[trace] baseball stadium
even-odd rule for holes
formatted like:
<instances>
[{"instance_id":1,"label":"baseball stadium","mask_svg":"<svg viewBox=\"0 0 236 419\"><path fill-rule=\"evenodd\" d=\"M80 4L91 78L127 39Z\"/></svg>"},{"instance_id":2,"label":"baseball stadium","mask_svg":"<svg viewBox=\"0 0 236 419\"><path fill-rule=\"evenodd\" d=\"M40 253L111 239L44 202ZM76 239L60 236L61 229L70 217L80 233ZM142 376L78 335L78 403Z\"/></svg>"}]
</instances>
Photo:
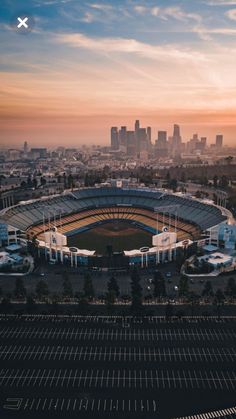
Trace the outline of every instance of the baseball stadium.
<instances>
[{"instance_id":1,"label":"baseball stadium","mask_svg":"<svg viewBox=\"0 0 236 419\"><path fill-rule=\"evenodd\" d=\"M49 198L42 198L38 200L23 202L2 211L0 215L1 219L10 226L18 230L19 237L23 240L35 242L40 252L50 261L58 261L76 266L89 264L97 265L102 257L124 256L129 264L137 263L141 264L156 263L174 259L176 255L176 249L187 245L201 239L207 230L225 221L227 218L220 208L212 204L202 202L186 195L170 193L162 190L143 188L105 187L92 187L79 189Z\"/></svg>"}]
</instances>

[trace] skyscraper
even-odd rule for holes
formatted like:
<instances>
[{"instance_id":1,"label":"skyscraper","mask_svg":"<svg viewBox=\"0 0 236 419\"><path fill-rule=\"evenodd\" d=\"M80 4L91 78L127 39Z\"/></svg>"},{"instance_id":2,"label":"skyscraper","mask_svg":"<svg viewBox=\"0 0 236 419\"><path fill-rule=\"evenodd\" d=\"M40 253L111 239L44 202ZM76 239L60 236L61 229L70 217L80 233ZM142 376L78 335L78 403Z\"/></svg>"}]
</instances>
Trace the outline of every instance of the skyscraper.
<instances>
[{"instance_id":1,"label":"skyscraper","mask_svg":"<svg viewBox=\"0 0 236 419\"><path fill-rule=\"evenodd\" d=\"M173 138L181 138L180 133L180 126L176 124L174 124Z\"/></svg>"},{"instance_id":2,"label":"skyscraper","mask_svg":"<svg viewBox=\"0 0 236 419\"><path fill-rule=\"evenodd\" d=\"M222 148L223 144L223 135L216 135L216 141L215 143L217 149Z\"/></svg>"},{"instance_id":3,"label":"skyscraper","mask_svg":"<svg viewBox=\"0 0 236 419\"><path fill-rule=\"evenodd\" d=\"M180 126L176 124L174 124L173 136L172 136L170 140L171 140L171 147L172 155L173 157L180 156L182 148L182 139L180 133Z\"/></svg>"},{"instance_id":4,"label":"skyscraper","mask_svg":"<svg viewBox=\"0 0 236 419\"><path fill-rule=\"evenodd\" d=\"M24 154L27 154L28 152L28 145L27 141L25 141L23 147Z\"/></svg>"},{"instance_id":5,"label":"skyscraper","mask_svg":"<svg viewBox=\"0 0 236 419\"><path fill-rule=\"evenodd\" d=\"M112 127L111 130L111 149L114 150L118 150L119 148L119 143L118 132L118 128L116 127Z\"/></svg>"},{"instance_id":6,"label":"skyscraper","mask_svg":"<svg viewBox=\"0 0 236 419\"><path fill-rule=\"evenodd\" d=\"M167 132L165 131L158 131L158 137L155 143L155 153L156 157L167 157L168 155L168 147L167 136Z\"/></svg>"},{"instance_id":7,"label":"skyscraper","mask_svg":"<svg viewBox=\"0 0 236 419\"><path fill-rule=\"evenodd\" d=\"M135 122L135 132L137 132L139 130L140 126L140 122L141 121L137 120Z\"/></svg>"},{"instance_id":8,"label":"skyscraper","mask_svg":"<svg viewBox=\"0 0 236 419\"><path fill-rule=\"evenodd\" d=\"M152 147L151 134L151 127L147 127L147 149L149 153L152 151Z\"/></svg>"},{"instance_id":9,"label":"skyscraper","mask_svg":"<svg viewBox=\"0 0 236 419\"><path fill-rule=\"evenodd\" d=\"M157 141L163 145L166 145L167 141L167 132L165 131L158 131L158 137Z\"/></svg>"},{"instance_id":10,"label":"skyscraper","mask_svg":"<svg viewBox=\"0 0 236 419\"><path fill-rule=\"evenodd\" d=\"M151 127L147 127L147 138L149 143L151 144Z\"/></svg>"},{"instance_id":11,"label":"skyscraper","mask_svg":"<svg viewBox=\"0 0 236 419\"><path fill-rule=\"evenodd\" d=\"M130 156L135 157L136 155L136 144L135 131L127 131L127 155Z\"/></svg>"},{"instance_id":12,"label":"skyscraper","mask_svg":"<svg viewBox=\"0 0 236 419\"><path fill-rule=\"evenodd\" d=\"M127 130L126 126L121 126L121 129L119 131L119 142L120 146L125 147L127 147Z\"/></svg>"}]
</instances>

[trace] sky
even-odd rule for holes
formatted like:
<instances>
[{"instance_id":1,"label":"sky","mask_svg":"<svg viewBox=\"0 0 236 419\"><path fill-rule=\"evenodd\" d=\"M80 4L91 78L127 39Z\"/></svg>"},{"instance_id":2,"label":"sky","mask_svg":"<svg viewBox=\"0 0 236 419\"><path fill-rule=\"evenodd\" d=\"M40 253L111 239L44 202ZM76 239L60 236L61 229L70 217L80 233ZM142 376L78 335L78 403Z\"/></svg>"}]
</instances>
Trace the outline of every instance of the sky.
<instances>
[{"instance_id":1,"label":"sky","mask_svg":"<svg viewBox=\"0 0 236 419\"><path fill-rule=\"evenodd\" d=\"M109 144L110 126L126 125L133 130L134 119L140 119L142 126L151 125L153 142L157 136L157 130L168 130L168 135L172 134L174 122L180 124L183 140L187 140L196 132L201 136L207 136L209 143L213 142L216 134L223 133L227 144L236 146L236 0L105 0L101 2L96 0L0 0L0 145L16 146L27 140L30 145L54 147L58 145L73 146L84 144ZM23 35L16 31L14 25L16 16L23 13L32 15L35 23L32 31Z\"/></svg>"}]
</instances>

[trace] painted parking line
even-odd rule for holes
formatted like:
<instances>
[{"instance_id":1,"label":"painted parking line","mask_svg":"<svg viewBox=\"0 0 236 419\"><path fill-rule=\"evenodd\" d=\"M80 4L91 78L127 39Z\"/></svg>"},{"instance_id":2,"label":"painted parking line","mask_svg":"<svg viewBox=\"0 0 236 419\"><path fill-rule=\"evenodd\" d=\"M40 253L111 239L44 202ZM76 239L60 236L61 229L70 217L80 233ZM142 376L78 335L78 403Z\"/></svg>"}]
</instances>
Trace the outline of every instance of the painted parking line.
<instances>
[{"instance_id":1,"label":"painted parking line","mask_svg":"<svg viewBox=\"0 0 236 419\"><path fill-rule=\"evenodd\" d=\"M225 418L230 417L228 418L232 418L235 416L230 416L236 413L236 407L231 407L233 408L229 408L215 411L199 414L195 415L187 416L176 418L177 419L202 419L221 418Z\"/></svg>"},{"instance_id":2,"label":"painted parking line","mask_svg":"<svg viewBox=\"0 0 236 419\"><path fill-rule=\"evenodd\" d=\"M61 314L57 315L51 314L20 314L22 315L14 314L0 314L0 321L15 320L19 319L21 321L35 322L36 321L45 321L49 320L52 322L60 323L61 321L66 322L80 322L85 323L90 322L99 323L99 322L103 323L112 324L118 322L116 321L123 322L129 321L135 323L142 323L147 321L153 323L166 322L166 316L143 316L142 318L138 317L130 316L123 316L119 315L117 316L95 315L71 315ZM219 318L219 316L204 316L200 315L198 316L183 316L179 321L184 321L189 320L194 322L198 321L211 322L221 322L219 323L230 321L236 319L236 316L231 315L227 316L224 315ZM171 320L176 321L179 317L173 316Z\"/></svg>"},{"instance_id":3,"label":"painted parking line","mask_svg":"<svg viewBox=\"0 0 236 419\"><path fill-rule=\"evenodd\" d=\"M178 329L174 330L170 329L141 329L139 328L114 330L109 328L100 330L100 329L83 328L79 329L73 328L68 329L64 328L60 329L44 328L9 328L4 334L0 329L0 336L6 339L17 339L18 342L21 339L39 339L41 340L46 339L61 340L65 341L78 339L84 341L94 340L99 341L138 341L142 342L151 341L174 341L178 340L189 341L223 341L226 339L236 339L236 332L232 329L221 329L217 330L211 329Z\"/></svg>"},{"instance_id":4,"label":"painted parking line","mask_svg":"<svg viewBox=\"0 0 236 419\"><path fill-rule=\"evenodd\" d=\"M24 388L25 385L30 386L32 382L35 387L42 386L46 388L47 386L52 388L59 387L82 387L86 388L91 387L110 388L111 386L115 388L171 388L201 388L205 386L209 389L232 390L236 390L236 378L235 373L231 370L214 371L209 369L204 371L190 370L180 370L176 371L172 370L157 370L153 371L147 370L132 370L128 369L120 370L93 370L95 369L77 370L68 369L62 370L53 369L45 370L20 370L2 370L0 378L2 387L13 387Z\"/></svg>"},{"instance_id":5,"label":"painted parking line","mask_svg":"<svg viewBox=\"0 0 236 419\"><path fill-rule=\"evenodd\" d=\"M219 348L204 348L196 347L192 348L186 347L182 348L174 347L157 348L143 347L109 347L105 346L101 347L75 346L67 347L69 346L42 346L24 347L19 349L15 346L0 348L0 360L2 356L6 360L22 360L41 360L66 360L101 361L133 361L137 362L141 361L150 362L154 361L169 362L169 361L176 362L214 362L235 362L236 358L236 350L234 347L226 348L223 347Z\"/></svg>"}]
</instances>

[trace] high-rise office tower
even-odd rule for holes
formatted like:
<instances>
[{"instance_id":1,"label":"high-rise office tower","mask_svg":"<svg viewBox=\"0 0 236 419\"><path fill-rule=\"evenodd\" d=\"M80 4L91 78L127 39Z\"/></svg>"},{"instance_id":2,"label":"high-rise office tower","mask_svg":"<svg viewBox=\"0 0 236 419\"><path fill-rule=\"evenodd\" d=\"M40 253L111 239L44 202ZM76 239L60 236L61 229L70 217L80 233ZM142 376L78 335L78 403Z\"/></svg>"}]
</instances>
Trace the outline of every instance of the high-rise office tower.
<instances>
[{"instance_id":1,"label":"high-rise office tower","mask_svg":"<svg viewBox=\"0 0 236 419\"><path fill-rule=\"evenodd\" d=\"M114 150L118 150L119 148L119 143L118 128L116 127L112 127L111 130L111 149Z\"/></svg>"},{"instance_id":2,"label":"high-rise office tower","mask_svg":"<svg viewBox=\"0 0 236 419\"><path fill-rule=\"evenodd\" d=\"M139 128L138 135L138 146L139 144L138 152L147 151L148 149L147 133L145 128Z\"/></svg>"},{"instance_id":3,"label":"high-rise office tower","mask_svg":"<svg viewBox=\"0 0 236 419\"><path fill-rule=\"evenodd\" d=\"M180 133L180 126L176 124L174 124L173 137L171 137L171 146L172 156L175 157L180 155L181 154L182 146L182 139Z\"/></svg>"},{"instance_id":4,"label":"high-rise office tower","mask_svg":"<svg viewBox=\"0 0 236 419\"><path fill-rule=\"evenodd\" d=\"M167 132L165 131L158 131L158 137L157 141L163 145L165 145L167 142Z\"/></svg>"},{"instance_id":5,"label":"high-rise office tower","mask_svg":"<svg viewBox=\"0 0 236 419\"><path fill-rule=\"evenodd\" d=\"M140 122L141 121L137 120L135 122L135 133L137 133L140 127Z\"/></svg>"},{"instance_id":6,"label":"high-rise office tower","mask_svg":"<svg viewBox=\"0 0 236 419\"><path fill-rule=\"evenodd\" d=\"M151 134L152 136L151 131L151 127L147 127L147 131L146 129L147 135L147 148L148 152L151 152L152 150L152 141Z\"/></svg>"},{"instance_id":7,"label":"high-rise office tower","mask_svg":"<svg viewBox=\"0 0 236 419\"><path fill-rule=\"evenodd\" d=\"M130 156L135 157L136 155L136 142L135 131L127 131L127 155Z\"/></svg>"},{"instance_id":8,"label":"high-rise office tower","mask_svg":"<svg viewBox=\"0 0 236 419\"><path fill-rule=\"evenodd\" d=\"M168 147L167 136L167 132L165 131L158 131L158 137L155 143L155 153L156 157L160 158L161 157L167 157L168 155Z\"/></svg>"},{"instance_id":9,"label":"high-rise office tower","mask_svg":"<svg viewBox=\"0 0 236 419\"><path fill-rule=\"evenodd\" d=\"M126 147L127 145L127 130L126 126L121 126L121 129L119 131L119 144L122 146Z\"/></svg>"},{"instance_id":10,"label":"high-rise office tower","mask_svg":"<svg viewBox=\"0 0 236 419\"><path fill-rule=\"evenodd\" d=\"M140 143L139 134L140 126L140 122L141 121L137 120L135 122L135 134L136 148L136 152L139 153L140 149Z\"/></svg>"},{"instance_id":11,"label":"high-rise office tower","mask_svg":"<svg viewBox=\"0 0 236 419\"><path fill-rule=\"evenodd\" d=\"M24 154L27 154L28 152L28 145L27 141L25 141L23 147Z\"/></svg>"},{"instance_id":12,"label":"high-rise office tower","mask_svg":"<svg viewBox=\"0 0 236 419\"><path fill-rule=\"evenodd\" d=\"M201 144L203 145L203 149L206 148L207 142L207 137L201 137Z\"/></svg>"},{"instance_id":13,"label":"high-rise office tower","mask_svg":"<svg viewBox=\"0 0 236 419\"><path fill-rule=\"evenodd\" d=\"M141 121L137 120L135 122L135 131L136 149L136 153L138 154L143 151L147 151L149 149L149 145L148 134L151 139L151 129L149 126L148 133L147 132L146 128L141 128L140 126L140 122Z\"/></svg>"},{"instance_id":14,"label":"high-rise office tower","mask_svg":"<svg viewBox=\"0 0 236 419\"><path fill-rule=\"evenodd\" d=\"M207 138L205 137L201 137L201 139L198 143L197 147L202 153L206 148L207 142Z\"/></svg>"},{"instance_id":15,"label":"high-rise office tower","mask_svg":"<svg viewBox=\"0 0 236 419\"><path fill-rule=\"evenodd\" d=\"M180 133L180 126L176 124L174 124L173 137L177 138L181 138Z\"/></svg>"},{"instance_id":16,"label":"high-rise office tower","mask_svg":"<svg viewBox=\"0 0 236 419\"><path fill-rule=\"evenodd\" d=\"M215 145L217 149L222 148L223 144L223 135L216 135L216 140Z\"/></svg>"},{"instance_id":17,"label":"high-rise office tower","mask_svg":"<svg viewBox=\"0 0 236 419\"><path fill-rule=\"evenodd\" d=\"M147 139L150 144L151 142L151 127L147 127Z\"/></svg>"}]
</instances>

